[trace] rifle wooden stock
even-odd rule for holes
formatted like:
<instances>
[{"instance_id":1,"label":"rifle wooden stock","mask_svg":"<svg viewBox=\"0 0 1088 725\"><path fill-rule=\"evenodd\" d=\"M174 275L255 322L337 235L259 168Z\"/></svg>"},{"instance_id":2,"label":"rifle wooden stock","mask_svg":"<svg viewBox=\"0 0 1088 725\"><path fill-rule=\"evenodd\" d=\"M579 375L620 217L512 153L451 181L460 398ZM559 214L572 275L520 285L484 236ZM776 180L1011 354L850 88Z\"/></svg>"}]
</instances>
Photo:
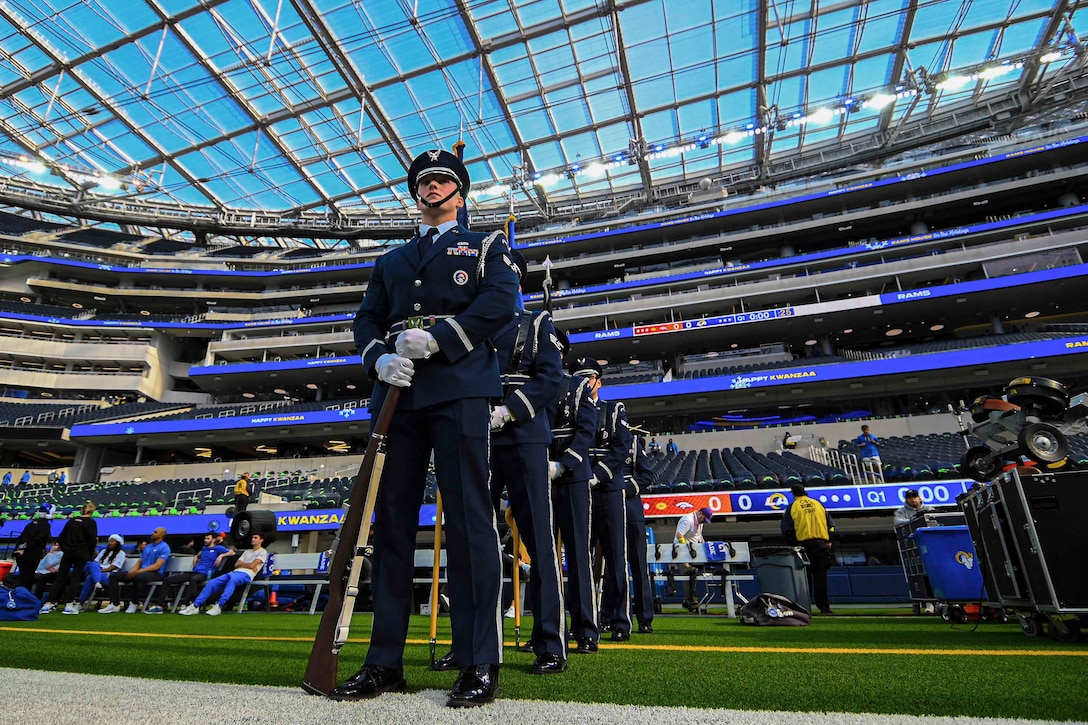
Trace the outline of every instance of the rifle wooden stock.
<instances>
[{"instance_id":1,"label":"rifle wooden stock","mask_svg":"<svg viewBox=\"0 0 1088 725\"><path fill-rule=\"evenodd\" d=\"M385 439L401 393L401 388L390 386L378 417L373 427L364 457L348 501L347 511L341 525L329 569L328 600L323 612L304 676L302 687L307 693L326 696L336 687L338 678L338 633L342 611L347 600L354 606L354 596L348 596L348 573L358 547L365 546L369 537L375 502L385 455Z\"/></svg>"}]
</instances>

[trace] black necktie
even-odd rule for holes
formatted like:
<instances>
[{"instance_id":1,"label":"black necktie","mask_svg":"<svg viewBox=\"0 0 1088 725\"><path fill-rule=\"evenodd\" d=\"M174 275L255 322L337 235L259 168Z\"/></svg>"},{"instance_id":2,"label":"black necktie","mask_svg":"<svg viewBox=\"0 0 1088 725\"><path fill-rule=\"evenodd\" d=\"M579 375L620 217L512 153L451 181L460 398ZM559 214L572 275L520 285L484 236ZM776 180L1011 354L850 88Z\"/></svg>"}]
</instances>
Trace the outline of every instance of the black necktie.
<instances>
[{"instance_id":1,"label":"black necktie","mask_svg":"<svg viewBox=\"0 0 1088 725\"><path fill-rule=\"evenodd\" d=\"M418 247L420 258L426 255L432 244L436 236L438 231L436 227L430 227L424 236L419 239Z\"/></svg>"}]
</instances>

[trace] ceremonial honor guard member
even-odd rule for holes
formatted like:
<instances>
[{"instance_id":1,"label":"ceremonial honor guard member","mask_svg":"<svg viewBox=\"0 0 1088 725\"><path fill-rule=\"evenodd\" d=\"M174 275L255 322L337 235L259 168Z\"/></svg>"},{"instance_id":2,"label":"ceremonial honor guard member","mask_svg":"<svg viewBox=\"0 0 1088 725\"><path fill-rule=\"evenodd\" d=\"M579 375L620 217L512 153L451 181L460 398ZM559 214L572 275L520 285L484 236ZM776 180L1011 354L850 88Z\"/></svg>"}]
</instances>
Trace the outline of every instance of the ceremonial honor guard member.
<instances>
[{"instance_id":1,"label":"ceremonial honor guard member","mask_svg":"<svg viewBox=\"0 0 1088 725\"><path fill-rule=\"evenodd\" d=\"M563 372L561 348L549 313L521 311L493 340L498 353L504 393L502 403L492 409L492 491L506 489L520 537L532 561L528 587L528 600L533 613L533 627L529 643L537 658L530 672L534 674L560 673L566 669L567 648L559 566L556 554L548 461L552 434L547 411L558 398ZM524 258L514 249L512 255L522 281L527 273Z\"/></svg>"},{"instance_id":2,"label":"ceremonial honor guard member","mask_svg":"<svg viewBox=\"0 0 1088 725\"><path fill-rule=\"evenodd\" d=\"M591 394L591 385L587 379L566 374L561 382L558 400L549 410L553 439L549 459L549 477L552 482L552 500L556 525L567 565L566 606L571 614L569 631L577 644L576 653L586 654L598 652L599 633L592 575L590 536L590 518L591 502L589 481L592 476L589 450L596 438L598 413ZM558 330L560 341L565 353L567 348L565 336Z\"/></svg>"},{"instance_id":3,"label":"ceremonial honor guard member","mask_svg":"<svg viewBox=\"0 0 1088 725\"><path fill-rule=\"evenodd\" d=\"M627 460L624 473L624 484L626 519L627 553L635 617L638 623L638 632L644 634L653 633L652 622L654 614L653 597L653 580L649 573L647 562L647 542L645 514L641 491L652 482L652 467L649 456L643 445L643 431L632 428L634 433L630 455Z\"/></svg>"},{"instance_id":4,"label":"ceremonial honor guard member","mask_svg":"<svg viewBox=\"0 0 1088 725\"><path fill-rule=\"evenodd\" d=\"M439 490L443 496L454 656L461 667L447 704L453 707L491 702L497 693L501 648L501 566L499 540L489 489L489 399L502 396L496 353L488 340L513 317L518 284L504 235L472 233L455 222L471 183L465 166L451 153L435 150L416 157L408 173L408 188L424 218L416 238L378 258L354 325L354 340L367 373L378 380L371 399L371 411L379 412L389 385L404 388L387 436L388 451L376 506L372 579L374 614L371 640L364 666L330 694L335 699L363 699L406 687L402 664L412 602L414 555L419 512L432 451Z\"/></svg>"},{"instance_id":5,"label":"ceremonial honor guard member","mask_svg":"<svg viewBox=\"0 0 1088 725\"><path fill-rule=\"evenodd\" d=\"M598 411L598 422L596 439L590 451L593 477L597 481L592 486L591 543L601 545L605 567L606 588L617 595L608 602L612 607L603 613L603 623L611 628L613 641L625 641L630 639L631 624L626 549L626 516L624 500L624 468L632 443L632 438L623 403L599 400L598 392L603 383L602 368L598 362L590 358L579 358L571 365L571 373L589 380L591 393Z\"/></svg>"},{"instance_id":6,"label":"ceremonial honor guard member","mask_svg":"<svg viewBox=\"0 0 1088 725\"><path fill-rule=\"evenodd\" d=\"M554 542L548 456L552 435L546 411L557 399L563 372L560 348L550 314L519 309L514 318L491 340L497 350L503 388L502 403L493 407L491 417L491 443L492 497L496 502L504 487L520 537L532 563L528 584L528 601L533 613L533 628L529 643L537 657L531 670L533 674L559 673L566 669L566 637L559 571ZM520 279L525 279L526 262L518 251L511 251ZM453 669L456 665L452 653L435 662L434 669Z\"/></svg>"}]
</instances>

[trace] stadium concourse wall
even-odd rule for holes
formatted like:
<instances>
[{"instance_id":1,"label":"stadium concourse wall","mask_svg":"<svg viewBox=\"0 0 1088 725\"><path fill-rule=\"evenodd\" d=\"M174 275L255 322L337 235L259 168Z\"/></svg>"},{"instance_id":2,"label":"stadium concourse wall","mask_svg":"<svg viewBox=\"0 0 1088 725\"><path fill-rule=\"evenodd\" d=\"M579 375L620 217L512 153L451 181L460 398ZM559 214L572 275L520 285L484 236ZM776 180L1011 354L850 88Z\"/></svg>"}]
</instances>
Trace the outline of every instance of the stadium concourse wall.
<instances>
[{"instance_id":1,"label":"stadium concourse wall","mask_svg":"<svg viewBox=\"0 0 1088 725\"><path fill-rule=\"evenodd\" d=\"M300 478L304 480L354 476L357 472L364 457L360 454L302 458L243 460L226 460L196 463L124 465L107 466L100 469L98 481L103 483L116 482L148 482L156 480L174 480L188 478L207 478L233 481L242 473L248 473L255 479L266 479L265 487L281 478Z\"/></svg>"},{"instance_id":2,"label":"stadium concourse wall","mask_svg":"<svg viewBox=\"0 0 1088 725\"><path fill-rule=\"evenodd\" d=\"M810 423L762 426L751 429L737 429L692 433L649 432L656 436L663 449L670 437L682 451L750 446L758 452L764 453L781 450L781 439L787 431L793 436L799 436L798 447L799 452L823 438L834 448L841 439L851 440L858 437L862 423L870 424L874 434L881 438L960 431L957 418L950 413L891 418L876 418L834 423ZM362 455L339 455L305 458L241 460L178 464L116 465L101 468L98 482L131 482L193 478L230 479L244 472L274 481L285 474L288 478L319 479L354 475L362 461ZM791 411L783 411L784 418L791 415ZM632 424L637 425L639 420L633 419Z\"/></svg>"},{"instance_id":3,"label":"stadium concourse wall","mask_svg":"<svg viewBox=\"0 0 1088 725\"><path fill-rule=\"evenodd\" d=\"M861 425L868 424L873 434L880 438L960 432L958 418L951 413L934 414L891 418L867 418L835 423L797 423L762 425L757 428L735 429L689 433L659 433L657 438L663 449L668 439L672 438L681 451L751 446L756 452L764 453L781 450L782 439L786 432L799 437L797 453L812 445L818 445L821 438L832 448L836 447L839 440L853 440L859 435ZM781 410L784 419L804 410ZM601 389L604 397L606 389Z\"/></svg>"}]
</instances>

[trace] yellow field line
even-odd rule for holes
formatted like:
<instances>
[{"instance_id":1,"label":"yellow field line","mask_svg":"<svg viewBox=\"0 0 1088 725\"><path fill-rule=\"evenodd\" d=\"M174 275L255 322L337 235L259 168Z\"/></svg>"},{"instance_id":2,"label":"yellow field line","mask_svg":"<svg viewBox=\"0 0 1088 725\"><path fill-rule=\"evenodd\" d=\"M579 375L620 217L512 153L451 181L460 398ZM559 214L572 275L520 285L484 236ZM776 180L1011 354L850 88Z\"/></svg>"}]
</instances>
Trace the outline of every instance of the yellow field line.
<instances>
[{"instance_id":1,"label":"yellow field line","mask_svg":"<svg viewBox=\"0 0 1088 725\"><path fill-rule=\"evenodd\" d=\"M886 648L763 646L701 646L685 645L612 644L601 642L601 649L655 651L733 653L837 654L864 655L951 656L1088 657L1088 649L1068 650L1041 649L1031 650ZM264 636L102 631L8 627L0 625L0 631L118 637L252 641L311 642L313 637ZM430 639L408 639L407 644L430 644ZM362 638L351 638L349 643L360 644L370 641ZM438 644L449 644L449 640L439 640ZM504 646L513 646L513 642L505 642Z\"/></svg>"},{"instance_id":2,"label":"yellow field line","mask_svg":"<svg viewBox=\"0 0 1088 725\"><path fill-rule=\"evenodd\" d=\"M94 631L59 629L23 628L11 627L0 627L0 631L7 631L27 633L44 633L120 637L183 639L233 640L242 641L273 641L296 642L312 642L314 637L253 636L231 635L214 635L170 633ZM352 642L364 642L368 640L348 640Z\"/></svg>"},{"instance_id":3,"label":"yellow field line","mask_svg":"<svg viewBox=\"0 0 1088 725\"><path fill-rule=\"evenodd\" d=\"M1015 650L884 648L815 647L765 646L699 646L677 645L632 645L628 643L612 645L601 642L600 648L692 652L746 653L843 654L869 655L976 656L1063 656L1088 657L1088 650Z\"/></svg>"}]
</instances>

